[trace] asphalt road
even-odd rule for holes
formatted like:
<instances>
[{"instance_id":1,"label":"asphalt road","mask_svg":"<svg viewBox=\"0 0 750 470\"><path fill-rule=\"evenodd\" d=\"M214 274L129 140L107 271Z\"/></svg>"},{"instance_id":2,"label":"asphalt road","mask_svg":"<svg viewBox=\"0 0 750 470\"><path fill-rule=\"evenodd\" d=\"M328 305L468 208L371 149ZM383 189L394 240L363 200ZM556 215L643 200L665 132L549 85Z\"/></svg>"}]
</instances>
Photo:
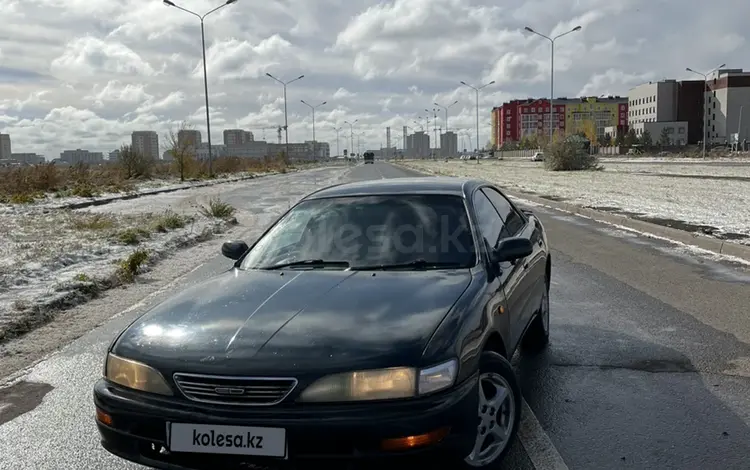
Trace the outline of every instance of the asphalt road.
<instances>
[{"instance_id":1,"label":"asphalt road","mask_svg":"<svg viewBox=\"0 0 750 470\"><path fill-rule=\"evenodd\" d=\"M567 469L697 469L748 470L750 449L750 272L746 267L710 258L671 244L535 205L547 229L553 250L551 343L547 352L536 357L515 356L513 361L522 382L524 397L533 413L524 414L521 435L501 469ZM98 447L90 388L100 374L103 356L110 339L136 316L167 295L229 267L232 263L217 256L130 310L96 328L29 370L16 385L0 391L0 469L141 469L110 456ZM413 173L382 163L353 167L347 178L359 180L403 176ZM249 203L250 192L239 190L225 195L234 203Z\"/></svg>"}]
</instances>

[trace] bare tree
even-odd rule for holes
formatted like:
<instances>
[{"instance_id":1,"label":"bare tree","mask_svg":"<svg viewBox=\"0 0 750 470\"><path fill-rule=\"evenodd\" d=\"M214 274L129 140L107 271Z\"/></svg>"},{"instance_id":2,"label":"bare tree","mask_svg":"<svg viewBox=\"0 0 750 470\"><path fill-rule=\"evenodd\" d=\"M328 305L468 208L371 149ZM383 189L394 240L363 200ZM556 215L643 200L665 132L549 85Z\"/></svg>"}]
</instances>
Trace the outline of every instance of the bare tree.
<instances>
[{"instance_id":1,"label":"bare tree","mask_svg":"<svg viewBox=\"0 0 750 470\"><path fill-rule=\"evenodd\" d=\"M131 146L126 144L121 147L119 154L119 163L128 179L143 177L146 178L150 177L155 162L148 156L142 154Z\"/></svg>"},{"instance_id":2,"label":"bare tree","mask_svg":"<svg viewBox=\"0 0 750 470\"><path fill-rule=\"evenodd\" d=\"M197 144L187 131L192 131L193 127L186 121L182 121L177 132L171 129L167 136L168 151L172 158L175 166L180 176L180 181L184 181L192 163L194 162Z\"/></svg>"}]
</instances>

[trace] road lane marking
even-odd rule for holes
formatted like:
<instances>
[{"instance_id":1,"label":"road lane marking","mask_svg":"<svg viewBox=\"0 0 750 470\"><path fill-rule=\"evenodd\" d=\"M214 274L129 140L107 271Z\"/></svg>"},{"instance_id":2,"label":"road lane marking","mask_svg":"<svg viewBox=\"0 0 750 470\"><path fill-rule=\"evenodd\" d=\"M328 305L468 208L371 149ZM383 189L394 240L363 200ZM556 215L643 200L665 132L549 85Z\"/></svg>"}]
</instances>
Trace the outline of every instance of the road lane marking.
<instances>
[{"instance_id":1,"label":"road lane marking","mask_svg":"<svg viewBox=\"0 0 750 470\"><path fill-rule=\"evenodd\" d=\"M382 173L383 172L379 169L377 164L372 165L374 166L379 174L381 179L386 179Z\"/></svg>"},{"instance_id":2,"label":"road lane marking","mask_svg":"<svg viewBox=\"0 0 750 470\"><path fill-rule=\"evenodd\" d=\"M522 418L518 433L519 439L536 470L570 470L544 430L524 398L522 401Z\"/></svg>"}]
</instances>

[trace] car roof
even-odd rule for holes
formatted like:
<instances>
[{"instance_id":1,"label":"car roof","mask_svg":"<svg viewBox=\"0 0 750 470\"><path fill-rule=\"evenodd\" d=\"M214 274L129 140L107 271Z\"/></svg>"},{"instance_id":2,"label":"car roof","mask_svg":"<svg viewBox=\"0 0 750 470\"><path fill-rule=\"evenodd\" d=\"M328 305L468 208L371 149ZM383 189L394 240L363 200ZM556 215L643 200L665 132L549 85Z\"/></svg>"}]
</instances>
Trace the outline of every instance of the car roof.
<instances>
[{"instance_id":1,"label":"car roof","mask_svg":"<svg viewBox=\"0 0 750 470\"><path fill-rule=\"evenodd\" d=\"M480 180L455 177L406 177L353 182L327 187L311 194L304 198L305 200L352 196L405 194L437 194L463 196L470 194L474 188L487 183Z\"/></svg>"}]
</instances>

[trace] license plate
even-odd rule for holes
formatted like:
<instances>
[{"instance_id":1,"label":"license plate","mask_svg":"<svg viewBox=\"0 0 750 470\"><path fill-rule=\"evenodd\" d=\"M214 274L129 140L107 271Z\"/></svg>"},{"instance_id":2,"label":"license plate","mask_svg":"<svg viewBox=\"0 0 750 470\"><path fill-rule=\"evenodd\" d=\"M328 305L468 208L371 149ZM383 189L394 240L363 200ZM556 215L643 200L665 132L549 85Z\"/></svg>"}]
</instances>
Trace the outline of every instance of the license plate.
<instances>
[{"instance_id":1,"label":"license plate","mask_svg":"<svg viewBox=\"0 0 750 470\"><path fill-rule=\"evenodd\" d=\"M170 452L184 452L264 456L273 457L286 457L286 436L285 429L277 428L214 425L205 425L181 423L172 423L170 435Z\"/></svg>"}]
</instances>

